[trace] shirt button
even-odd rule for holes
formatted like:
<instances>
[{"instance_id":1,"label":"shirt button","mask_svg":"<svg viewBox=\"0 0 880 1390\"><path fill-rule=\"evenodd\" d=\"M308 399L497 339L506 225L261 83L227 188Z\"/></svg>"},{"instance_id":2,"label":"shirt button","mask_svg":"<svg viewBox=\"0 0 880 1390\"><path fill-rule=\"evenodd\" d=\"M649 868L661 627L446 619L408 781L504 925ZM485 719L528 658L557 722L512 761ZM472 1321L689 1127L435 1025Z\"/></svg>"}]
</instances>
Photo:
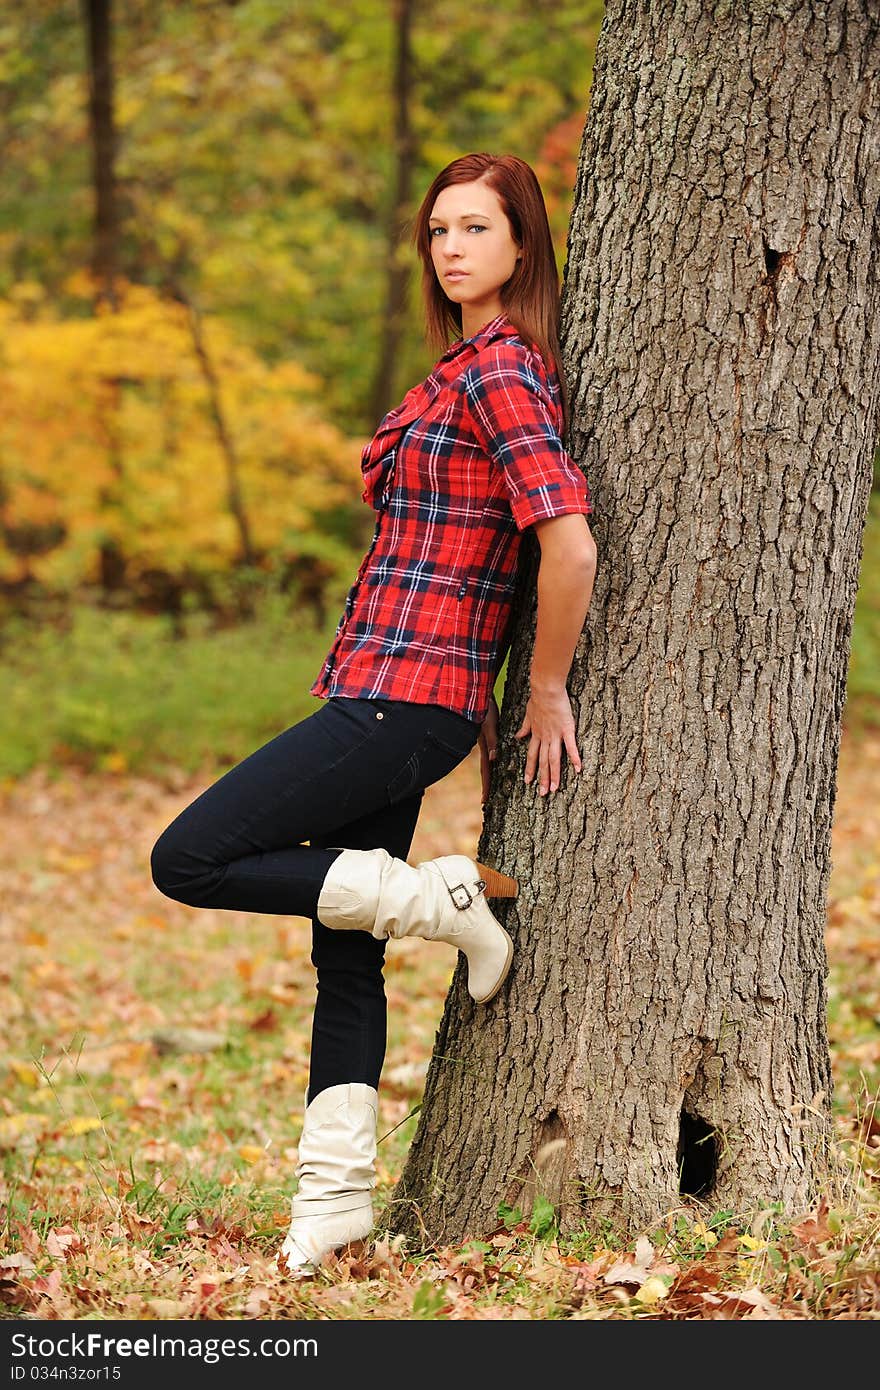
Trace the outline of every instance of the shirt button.
<instances>
[{"instance_id":1,"label":"shirt button","mask_svg":"<svg viewBox=\"0 0 880 1390\"><path fill-rule=\"evenodd\" d=\"M380 711L375 714L378 721L384 718L384 713Z\"/></svg>"}]
</instances>

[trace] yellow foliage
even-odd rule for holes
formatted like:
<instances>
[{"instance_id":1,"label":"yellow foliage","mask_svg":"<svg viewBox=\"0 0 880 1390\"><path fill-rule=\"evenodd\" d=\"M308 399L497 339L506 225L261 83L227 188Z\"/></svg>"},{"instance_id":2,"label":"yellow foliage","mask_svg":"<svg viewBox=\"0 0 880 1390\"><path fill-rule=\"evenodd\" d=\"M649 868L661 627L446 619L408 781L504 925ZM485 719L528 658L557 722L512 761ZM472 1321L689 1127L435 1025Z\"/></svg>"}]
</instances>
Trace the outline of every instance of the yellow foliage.
<instances>
[{"instance_id":1,"label":"yellow foliage","mask_svg":"<svg viewBox=\"0 0 880 1390\"><path fill-rule=\"evenodd\" d=\"M251 1144L240 1145L237 1151L240 1157L249 1164L255 1164L265 1157L265 1151L262 1147Z\"/></svg>"},{"instance_id":2,"label":"yellow foliage","mask_svg":"<svg viewBox=\"0 0 880 1390\"><path fill-rule=\"evenodd\" d=\"M103 1127L103 1122L98 1116L76 1116L70 1118L66 1126L66 1132L72 1136L80 1136Z\"/></svg>"},{"instance_id":3,"label":"yellow foliage","mask_svg":"<svg viewBox=\"0 0 880 1390\"><path fill-rule=\"evenodd\" d=\"M35 1133L43 1129L46 1122L43 1116L29 1112L21 1112L0 1116L0 1149L7 1148L14 1148L26 1133Z\"/></svg>"},{"instance_id":4,"label":"yellow foliage","mask_svg":"<svg viewBox=\"0 0 880 1390\"><path fill-rule=\"evenodd\" d=\"M707 1227L704 1222L698 1220L693 1223L692 1229L694 1234L704 1245L707 1249L710 1248L718 1243L718 1238L714 1231Z\"/></svg>"},{"instance_id":5,"label":"yellow foliage","mask_svg":"<svg viewBox=\"0 0 880 1390\"><path fill-rule=\"evenodd\" d=\"M37 1072L32 1064L21 1062L13 1059L9 1064L11 1070L15 1075L21 1084L29 1088L36 1088L39 1083L39 1077Z\"/></svg>"},{"instance_id":6,"label":"yellow foliage","mask_svg":"<svg viewBox=\"0 0 880 1390\"><path fill-rule=\"evenodd\" d=\"M31 297L0 301L0 386L4 403L0 428L0 576L12 580L29 576L62 587L96 579L101 545L113 538L126 558L130 579L147 569L211 571L230 567L241 555L241 537L230 500L230 473L236 477L254 548L260 556L271 555L314 527L318 511L359 501L361 442L347 437L318 414L319 379L291 360L271 367L235 338L224 322L205 316L196 329L187 306L161 298L153 288L122 283L117 310L103 302L90 317L63 319ZM85 272L69 277L68 291L86 295L91 283Z\"/></svg>"},{"instance_id":7,"label":"yellow foliage","mask_svg":"<svg viewBox=\"0 0 880 1390\"><path fill-rule=\"evenodd\" d=\"M743 1249L753 1253L766 1249L766 1242L746 1234L742 1234L739 1239L739 1244Z\"/></svg>"}]
</instances>

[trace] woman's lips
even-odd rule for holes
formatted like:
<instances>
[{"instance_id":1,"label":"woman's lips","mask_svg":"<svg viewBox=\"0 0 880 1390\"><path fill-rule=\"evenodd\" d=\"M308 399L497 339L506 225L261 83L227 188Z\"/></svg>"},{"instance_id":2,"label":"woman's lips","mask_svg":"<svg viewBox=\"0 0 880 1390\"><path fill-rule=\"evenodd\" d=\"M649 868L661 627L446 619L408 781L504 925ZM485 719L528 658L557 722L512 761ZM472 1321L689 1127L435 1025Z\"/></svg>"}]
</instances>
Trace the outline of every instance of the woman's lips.
<instances>
[{"instance_id":1,"label":"woman's lips","mask_svg":"<svg viewBox=\"0 0 880 1390\"><path fill-rule=\"evenodd\" d=\"M455 271L445 272L445 278L450 280L457 279L466 278L468 272Z\"/></svg>"}]
</instances>

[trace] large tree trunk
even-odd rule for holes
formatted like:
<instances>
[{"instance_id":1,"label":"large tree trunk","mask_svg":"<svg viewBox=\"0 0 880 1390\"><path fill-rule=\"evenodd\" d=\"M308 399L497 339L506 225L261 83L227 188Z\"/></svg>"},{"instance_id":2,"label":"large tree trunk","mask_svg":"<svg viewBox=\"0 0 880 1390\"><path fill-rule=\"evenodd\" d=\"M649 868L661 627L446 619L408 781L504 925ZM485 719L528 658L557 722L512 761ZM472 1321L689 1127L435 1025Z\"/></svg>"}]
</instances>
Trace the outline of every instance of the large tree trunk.
<instances>
[{"instance_id":1,"label":"large tree trunk","mask_svg":"<svg viewBox=\"0 0 880 1390\"><path fill-rule=\"evenodd\" d=\"M592 604L568 683L585 770L545 798L523 785L525 742L513 739L524 710L533 637L537 544L530 537L501 720L501 743L478 856L520 877L520 899L500 910L517 947L511 981L489 1007L473 1006L457 969L429 1072L418 1131L389 1213L394 1226L421 1240L481 1235L494 1226L499 1201L529 1210L536 1188L556 1205L563 1232L603 1216L629 1229L653 1222L689 1193L737 1214L777 1200L792 1210L812 1199L828 1155L831 1077L826 1028L824 929L837 758L852 624L878 419L878 239L880 56L875 8L865 3L716 5L610 0L601 32L568 241L562 336L573 400L569 445L591 484L599 564Z\"/></svg>"}]
</instances>

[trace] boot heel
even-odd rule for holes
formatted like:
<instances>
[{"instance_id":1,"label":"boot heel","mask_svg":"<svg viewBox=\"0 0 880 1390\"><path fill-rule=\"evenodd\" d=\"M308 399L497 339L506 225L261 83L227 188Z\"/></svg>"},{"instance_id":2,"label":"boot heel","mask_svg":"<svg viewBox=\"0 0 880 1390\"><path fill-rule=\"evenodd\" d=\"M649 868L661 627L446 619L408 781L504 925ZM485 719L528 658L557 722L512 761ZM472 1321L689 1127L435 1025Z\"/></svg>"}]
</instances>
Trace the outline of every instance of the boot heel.
<instances>
[{"instance_id":1,"label":"boot heel","mask_svg":"<svg viewBox=\"0 0 880 1390\"><path fill-rule=\"evenodd\" d=\"M486 882L485 898L515 898L518 894L518 881L485 864L475 861L481 878Z\"/></svg>"}]
</instances>

